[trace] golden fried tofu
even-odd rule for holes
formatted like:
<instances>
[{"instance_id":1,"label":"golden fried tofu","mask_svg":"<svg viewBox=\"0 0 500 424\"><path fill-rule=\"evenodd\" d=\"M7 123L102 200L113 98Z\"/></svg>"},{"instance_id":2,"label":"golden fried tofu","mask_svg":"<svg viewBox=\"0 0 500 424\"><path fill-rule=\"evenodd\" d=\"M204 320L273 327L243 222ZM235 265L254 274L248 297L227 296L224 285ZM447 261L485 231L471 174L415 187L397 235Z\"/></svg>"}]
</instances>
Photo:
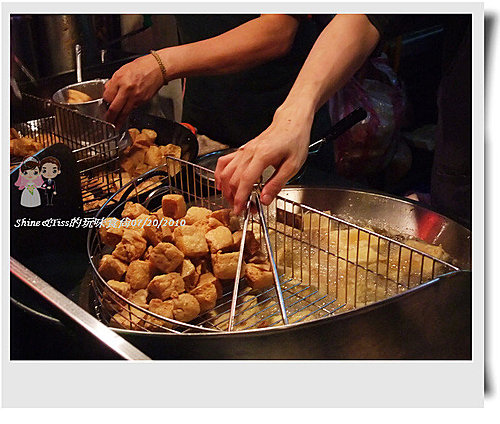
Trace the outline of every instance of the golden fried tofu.
<instances>
[{"instance_id":1,"label":"golden fried tofu","mask_svg":"<svg viewBox=\"0 0 500 424\"><path fill-rule=\"evenodd\" d=\"M176 320L184 322L188 322L192 320L198 316L200 312L200 306L196 298L192 295L187 293L184 293L173 299L173 313Z\"/></svg>"},{"instance_id":2,"label":"golden fried tofu","mask_svg":"<svg viewBox=\"0 0 500 424\"><path fill-rule=\"evenodd\" d=\"M145 239L135 230L125 229L123 233L122 239L115 249L112 253L112 255L121 260L125 262L129 263L140 258L144 253L147 247L147 243Z\"/></svg>"},{"instance_id":3,"label":"golden fried tofu","mask_svg":"<svg viewBox=\"0 0 500 424\"><path fill-rule=\"evenodd\" d=\"M188 259L184 259L183 263L181 265L176 272L179 272L185 283L186 290L188 291L197 285L199 274L196 270L192 262Z\"/></svg>"},{"instance_id":4,"label":"golden fried tofu","mask_svg":"<svg viewBox=\"0 0 500 424\"><path fill-rule=\"evenodd\" d=\"M245 275L247 283L253 289L259 290L271 287L274 285L274 281L272 272L270 270L270 264L257 264L251 263L246 265L245 270Z\"/></svg>"},{"instance_id":5,"label":"golden fried tofu","mask_svg":"<svg viewBox=\"0 0 500 424\"><path fill-rule=\"evenodd\" d=\"M206 208L193 206L188 209L186 214L185 217L186 223L187 225L191 225L198 221L201 221L205 219L208 219L212 213L212 211L211 210Z\"/></svg>"},{"instance_id":6,"label":"golden fried tofu","mask_svg":"<svg viewBox=\"0 0 500 424\"><path fill-rule=\"evenodd\" d=\"M172 144L168 144L164 146L160 146L160 148L164 156L171 156L177 158L181 158L182 149L180 146Z\"/></svg>"},{"instance_id":7,"label":"golden fried tofu","mask_svg":"<svg viewBox=\"0 0 500 424\"><path fill-rule=\"evenodd\" d=\"M123 228L120 221L116 218L106 218L103 222L99 229L99 233L101 241L105 244L111 246L115 247L121 240L123 233Z\"/></svg>"},{"instance_id":8,"label":"golden fried tofu","mask_svg":"<svg viewBox=\"0 0 500 424\"><path fill-rule=\"evenodd\" d=\"M252 256L260 249L260 243L256 239L254 234L252 230L247 230L247 233L245 241L245 247L244 252ZM231 250L239 251L243 232L241 229L233 233L233 245Z\"/></svg>"},{"instance_id":9,"label":"golden fried tofu","mask_svg":"<svg viewBox=\"0 0 500 424\"><path fill-rule=\"evenodd\" d=\"M204 236L196 227L188 225L184 226L174 228L174 237L176 246L183 252L186 257L191 258L201 257L209 253L208 245Z\"/></svg>"},{"instance_id":10,"label":"golden fried tofu","mask_svg":"<svg viewBox=\"0 0 500 424\"><path fill-rule=\"evenodd\" d=\"M138 217L142 214L149 214L149 212L145 207L138 203L130 202L126 202L126 203L123 210L121 214L122 218L127 218L134 219Z\"/></svg>"},{"instance_id":11,"label":"golden fried tofu","mask_svg":"<svg viewBox=\"0 0 500 424\"><path fill-rule=\"evenodd\" d=\"M128 264L123 262L114 256L109 254L102 257L100 263L98 270L100 274L104 280L120 280L127 270Z\"/></svg>"},{"instance_id":12,"label":"golden fried tofu","mask_svg":"<svg viewBox=\"0 0 500 424\"><path fill-rule=\"evenodd\" d=\"M200 220L195 222L192 226L197 228L204 234L213 229L223 226L223 224L215 218L210 217L207 219Z\"/></svg>"},{"instance_id":13,"label":"golden fried tofu","mask_svg":"<svg viewBox=\"0 0 500 424\"><path fill-rule=\"evenodd\" d=\"M144 228L145 233L145 237L148 242L154 246L161 242L174 242L173 233L171 228L166 220L158 219L157 215L154 214L150 216L151 218L151 225L146 225Z\"/></svg>"},{"instance_id":14,"label":"golden fried tofu","mask_svg":"<svg viewBox=\"0 0 500 424\"><path fill-rule=\"evenodd\" d=\"M215 253L220 250L224 250L230 248L233 244L233 237L231 232L228 227L222 226L218 227L205 233L205 237L209 246L211 253Z\"/></svg>"},{"instance_id":15,"label":"golden fried tofu","mask_svg":"<svg viewBox=\"0 0 500 424\"><path fill-rule=\"evenodd\" d=\"M212 260L213 274L218 278L223 280L230 279L234 279L236 275L238 263L239 252L224 253L219 252L211 255ZM244 271L244 261L242 264L242 276Z\"/></svg>"},{"instance_id":16,"label":"golden fried tofu","mask_svg":"<svg viewBox=\"0 0 500 424\"><path fill-rule=\"evenodd\" d=\"M177 297L181 293L185 291L184 281L179 273L171 272L171 273L159 275L153 278L147 287L148 292L152 297L157 298L163 300L173 297Z\"/></svg>"},{"instance_id":17,"label":"golden fried tofu","mask_svg":"<svg viewBox=\"0 0 500 424\"><path fill-rule=\"evenodd\" d=\"M181 163L180 163L168 157L181 158L182 150L180 146L169 144L165 146L160 146L163 155L165 156L167 165L167 169L170 176L174 176L180 171L182 167Z\"/></svg>"},{"instance_id":18,"label":"golden fried tofu","mask_svg":"<svg viewBox=\"0 0 500 424\"><path fill-rule=\"evenodd\" d=\"M135 290L142 289L146 288L149 283L153 277L154 273L154 267L150 261L136 260L131 262L126 272L125 281L130 284L130 287Z\"/></svg>"},{"instance_id":19,"label":"golden fried tofu","mask_svg":"<svg viewBox=\"0 0 500 424\"><path fill-rule=\"evenodd\" d=\"M111 288L124 297L128 297L130 292L131 286L126 282L122 282L115 280L108 280L107 283Z\"/></svg>"},{"instance_id":20,"label":"golden fried tofu","mask_svg":"<svg viewBox=\"0 0 500 424\"><path fill-rule=\"evenodd\" d=\"M123 228L137 231L141 236L141 237L145 238L145 226L152 224L152 220L149 214L142 213L138 217L134 218L125 218L122 224Z\"/></svg>"},{"instance_id":21,"label":"golden fried tofu","mask_svg":"<svg viewBox=\"0 0 500 424\"><path fill-rule=\"evenodd\" d=\"M216 277L210 272L207 272L199 276L198 285L201 285L207 283L213 284L215 286L217 294L217 298L221 298L223 293L223 289L220 280Z\"/></svg>"},{"instance_id":22,"label":"golden fried tofu","mask_svg":"<svg viewBox=\"0 0 500 424\"><path fill-rule=\"evenodd\" d=\"M149 260L150 256L150 254L154 246L149 245L143 255L142 259L145 260Z\"/></svg>"},{"instance_id":23,"label":"golden fried tofu","mask_svg":"<svg viewBox=\"0 0 500 424\"><path fill-rule=\"evenodd\" d=\"M194 258L191 260L194 265L196 270L200 275L205 273L207 272L211 272L212 268L211 260L210 256L204 256L206 257Z\"/></svg>"},{"instance_id":24,"label":"golden fried tofu","mask_svg":"<svg viewBox=\"0 0 500 424\"><path fill-rule=\"evenodd\" d=\"M134 143L136 136L140 134L140 131L136 128L129 128L128 131L130 138L133 144L133 141Z\"/></svg>"},{"instance_id":25,"label":"golden fried tofu","mask_svg":"<svg viewBox=\"0 0 500 424\"><path fill-rule=\"evenodd\" d=\"M159 299L152 299L149 304L149 311L159 315L166 318L172 319L174 318L173 311L173 300L166 301L162 301ZM162 329L158 327L161 326L168 328L172 328L174 325L166 321L153 317L148 317L145 327L150 330L155 331L161 331Z\"/></svg>"},{"instance_id":26,"label":"golden fried tofu","mask_svg":"<svg viewBox=\"0 0 500 424\"><path fill-rule=\"evenodd\" d=\"M147 137L151 144L154 144L157 138L157 132L151 129L142 129L141 134L142 134Z\"/></svg>"},{"instance_id":27,"label":"golden fried tofu","mask_svg":"<svg viewBox=\"0 0 500 424\"><path fill-rule=\"evenodd\" d=\"M164 273L169 273L174 271L181 265L184 258L184 254L177 247L170 243L166 242L161 242L152 249L150 254L149 259L152 263L154 267Z\"/></svg>"},{"instance_id":28,"label":"golden fried tofu","mask_svg":"<svg viewBox=\"0 0 500 424\"><path fill-rule=\"evenodd\" d=\"M141 311L138 309L128 305L123 310L113 316L110 321L110 325L116 327L127 329L136 330L143 329L145 323L146 313Z\"/></svg>"},{"instance_id":29,"label":"golden fried tofu","mask_svg":"<svg viewBox=\"0 0 500 424\"><path fill-rule=\"evenodd\" d=\"M152 145L146 152L144 162L148 165L152 167L156 167L165 163L165 158L161 151L159 147L155 145Z\"/></svg>"},{"instance_id":30,"label":"golden fried tofu","mask_svg":"<svg viewBox=\"0 0 500 424\"><path fill-rule=\"evenodd\" d=\"M180 219L186 215L186 204L183 196L176 194L168 194L162 197L162 211L164 216L175 219Z\"/></svg>"},{"instance_id":31,"label":"golden fried tofu","mask_svg":"<svg viewBox=\"0 0 500 424\"><path fill-rule=\"evenodd\" d=\"M212 212L211 217L216 219L221 222L224 226L229 227L230 223L230 218L232 214L232 213L231 209L221 209Z\"/></svg>"},{"instance_id":32,"label":"golden fried tofu","mask_svg":"<svg viewBox=\"0 0 500 424\"><path fill-rule=\"evenodd\" d=\"M145 289L141 289L137 290L131 290L128 299L131 302L146 309L148 309L147 297L148 297L148 291Z\"/></svg>"},{"instance_id":33,"label":"golden fried tofu","mask_svg":"<svg viewBox=\"0 0 500 424\"><path fill-rule=\"evenodd\" d=\"M217 299L217 290L215 285L208 281L204 281L203 283L199 283L195 288L190 291L190 294L194 296L198 302L200 307L200 314L215 307Z\"/></svg>"},{"instance_id":34,"label":"golden fried tofu","mask_svg":"<svg viewBox=\"0 0 500 424\"><path fill-rule=\"evenodd\" d=\"M143 130L140 134L137 135L134 141L134 145L143 146L147 148L153 146L155 140L150 138Z\"/></svg>"}]
</instances>

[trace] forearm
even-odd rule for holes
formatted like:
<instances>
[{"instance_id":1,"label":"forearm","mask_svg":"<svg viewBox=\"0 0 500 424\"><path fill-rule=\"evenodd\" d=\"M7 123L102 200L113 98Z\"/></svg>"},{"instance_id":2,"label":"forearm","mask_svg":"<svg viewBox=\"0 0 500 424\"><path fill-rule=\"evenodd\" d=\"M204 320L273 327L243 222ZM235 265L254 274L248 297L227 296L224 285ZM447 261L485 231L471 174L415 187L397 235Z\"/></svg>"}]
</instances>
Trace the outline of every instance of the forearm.
<instances>
[{"instance_id":1,"label":"forearm","mask_svg":"<svg viewBox=\"0 0 500 424\"><path fill-rule=\"evenodd\" d=\"M295 109L299 107L313 115L328 99L346 83L363 64L377 45L380 37L378 32L365 15L336 15L322 32L315 43L290 92L280 110Z\"/></svg>"},{"instance_id":2,"label":"forearm","mask_svg":"<svg viewBox=\"0 0 500 424\"><path fill-rule=\"evenodd\" d=\"M215 75L236 72L270 61L287 53L291 46L298 26L297 18L287 15L263 15L220 35L209 39L184 45L167 48L158 52L166 68L169 80L184 77L200 75Z\"/></svg>"}]
</instances>

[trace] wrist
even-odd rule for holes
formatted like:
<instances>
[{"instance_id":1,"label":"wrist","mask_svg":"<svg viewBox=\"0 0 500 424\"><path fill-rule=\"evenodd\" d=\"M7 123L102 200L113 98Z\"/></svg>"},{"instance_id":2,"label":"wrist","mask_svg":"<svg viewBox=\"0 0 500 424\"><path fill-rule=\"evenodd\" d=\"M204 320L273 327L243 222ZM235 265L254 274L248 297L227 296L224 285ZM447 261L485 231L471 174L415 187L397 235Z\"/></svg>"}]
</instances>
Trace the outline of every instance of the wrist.
<instances>
[{"instance_id":1,"label":"wrist","mask_svg":"<svg viewBox=\"0 0 500 424\"><path fill-rule=\"evenodd\" d=\"M283 121L292 122L298 126L310 129L314 120L315 110L313 106L308 102L301 99L296 100L287 98L283 104L277 109L274 115L273 121Z\"/></svg>"},{"instance_id":2,"label":"wrist","mask_svg":"<svg viewBox=\"0 0 500 424\"><path fill-rule=\"evenodd\" d=\"M161 83L161 85L167 85L169 81L168 75L167 72L166 67L162 58L155 50L151 50L150 52L151 56L152 57L155 64L152 66L156 66L156 71L155 73L157 77ZM158 74L159 71L159 76Z\"/></svg>"}]
</instances>

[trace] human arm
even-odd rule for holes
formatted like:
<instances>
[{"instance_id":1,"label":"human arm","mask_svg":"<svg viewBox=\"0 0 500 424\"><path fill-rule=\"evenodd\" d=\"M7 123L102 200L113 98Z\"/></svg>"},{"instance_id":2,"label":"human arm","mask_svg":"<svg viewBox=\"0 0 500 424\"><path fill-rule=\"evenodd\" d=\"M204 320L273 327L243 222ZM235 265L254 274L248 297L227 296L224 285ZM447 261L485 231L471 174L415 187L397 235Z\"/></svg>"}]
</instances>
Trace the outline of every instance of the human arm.
<instances>
[{"instance_id":1,"label":"human arm","mask_svg":"<svg viewBox=\"0 0 500 424\"><path fill-rule=\"evenodd\" d=\"M233 204L235 214L242 211L254 184L258 181L264 170L271 165L277 170L262 189L261 202L268 205L292 176L296 174L306 160L314 114L330 97L346 83L363 64L378 44L381 35L365 15L336 15L322 32L315 43L284 103L277 110L271 124L264 132L234 153L220 158L215 173L217 187L222 190L226 199Z\"/></svg>"},{"instance_id":2,"label":"human arm","mask_svg":"<svg viewBox=\"0 0 500 424\"><path fill-rule=\"evenodd\" d=\"M204 75L219 75L241 71L283 56L289 51L293 43L299 23L298 18L288 15L271 14L260 16L218 36L188 44L171 47L156 51L165 67L167 82L177 78ZM122 122L133 108L150 99L164 84L164 79L156 59L150 54L139 58L119 69L107 84L103 98L111 104L106 118L112 122Z\"/></svg>"}]
</instances>

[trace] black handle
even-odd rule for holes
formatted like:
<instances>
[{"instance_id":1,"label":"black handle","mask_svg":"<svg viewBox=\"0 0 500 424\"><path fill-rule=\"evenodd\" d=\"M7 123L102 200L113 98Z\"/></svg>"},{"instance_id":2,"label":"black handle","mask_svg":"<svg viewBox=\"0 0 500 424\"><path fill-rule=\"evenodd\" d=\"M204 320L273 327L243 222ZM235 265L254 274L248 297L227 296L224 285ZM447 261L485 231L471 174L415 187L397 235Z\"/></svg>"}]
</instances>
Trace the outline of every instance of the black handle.
<instances>
[{"instance_id":1,"label":"black handle","mask_svg":"<svg viewBox=\"0 0 500 424\"><path fill-rule=\"evenodd\" d=\"M330 128L326 136L319 140L313 143L309 147L309 153L316 153L322 145L326 142L332 141L366 118L367 114L366 110L360 107L356 109L343 118Z\"/></svg>"}]
</instances>

